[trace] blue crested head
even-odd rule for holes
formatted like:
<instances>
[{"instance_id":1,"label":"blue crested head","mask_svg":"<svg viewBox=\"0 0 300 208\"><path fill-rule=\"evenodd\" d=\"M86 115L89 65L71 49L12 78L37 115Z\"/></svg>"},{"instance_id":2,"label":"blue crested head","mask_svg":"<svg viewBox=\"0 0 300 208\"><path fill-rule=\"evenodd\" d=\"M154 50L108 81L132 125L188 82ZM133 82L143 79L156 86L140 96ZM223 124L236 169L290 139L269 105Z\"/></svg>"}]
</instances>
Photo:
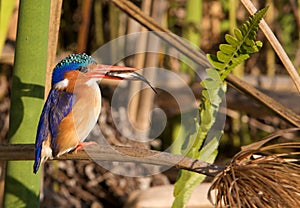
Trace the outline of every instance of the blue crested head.
<instances>
[{"instance_id":1,"label":"blue crested head","mask_svg":"<svg viewBox=\"0 0 300 208\"><path fill-rule=\"evenodd\" d=\"M61 81L64 79L64 74L68 71L74 70L78 70L83 67L90 65L88 64L96 63L95 59L94 59L90 56L84 53L82 54L72 54L68 56L59 62L55 67L53 71L52 78L52 86Z\"/></svg>"}]
</instances>

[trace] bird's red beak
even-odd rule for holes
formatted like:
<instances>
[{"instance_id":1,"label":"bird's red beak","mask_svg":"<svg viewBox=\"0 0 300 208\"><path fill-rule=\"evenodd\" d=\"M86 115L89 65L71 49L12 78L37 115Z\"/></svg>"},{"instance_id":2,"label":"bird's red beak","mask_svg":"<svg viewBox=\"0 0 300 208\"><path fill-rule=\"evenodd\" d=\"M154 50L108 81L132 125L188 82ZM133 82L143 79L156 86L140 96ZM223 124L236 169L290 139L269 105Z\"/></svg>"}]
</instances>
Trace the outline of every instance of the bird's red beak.
<instances>
[{"instance_id":1,"label":"bird's red beak","mask_svg":"<svg viewBox=\"0 0 300 208\"><path fill-rule=\"evenodd\" d=\"M130 67L120 66L104 65L100 64L93 64L88 67L88 71L86 75L90 77L91 78L96 78L101 79L101 78L105 79L124 80L139 80L144 82L152 88L155 93L157 93L155 89L145 77L135 72L135 71L139 70L138 69Z\"/></svg>"}]
</instances>

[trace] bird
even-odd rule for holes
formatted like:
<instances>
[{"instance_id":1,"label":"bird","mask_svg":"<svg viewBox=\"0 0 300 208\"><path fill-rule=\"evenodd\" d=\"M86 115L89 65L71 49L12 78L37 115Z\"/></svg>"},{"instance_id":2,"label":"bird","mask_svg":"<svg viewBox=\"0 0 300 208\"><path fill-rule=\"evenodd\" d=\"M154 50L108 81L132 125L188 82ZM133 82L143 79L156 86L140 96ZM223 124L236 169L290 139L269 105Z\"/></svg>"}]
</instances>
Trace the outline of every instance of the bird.
<instances>
[{"instance_id":1,"label":"bird","mask_svg":"<svg viewBox=\"0 0 300 208\"><path fill-rule=\"evenodd\" d=\"M138 69L129 67L98 64L95 59L85 53L69 55L60 61L53 70L52 75L51 89L45 102L40 118L37 129L35 145L35 159L33 167L33 171L36 175L41 164L47 160L64 154L71 151L76 151L91 143L84 141L96 123L100 114L101 108L101 94L98 82L102 79L133 80L139 80L148 84L156 93L155 89L145 77L135 72Z\"/></svg>"}]
</instances>

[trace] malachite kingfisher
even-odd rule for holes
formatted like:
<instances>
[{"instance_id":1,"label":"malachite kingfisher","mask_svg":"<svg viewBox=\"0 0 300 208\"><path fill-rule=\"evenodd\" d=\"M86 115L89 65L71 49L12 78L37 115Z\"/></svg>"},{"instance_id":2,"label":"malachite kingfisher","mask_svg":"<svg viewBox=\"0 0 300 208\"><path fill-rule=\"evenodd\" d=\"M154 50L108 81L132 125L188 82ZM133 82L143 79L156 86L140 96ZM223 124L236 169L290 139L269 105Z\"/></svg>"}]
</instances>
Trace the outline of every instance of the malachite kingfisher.
<instances>
[{"instance_id":1,"label":"malachite kingfisher","mask_svg":"<svg viewBox=\"0 0 300 208\"><path fill-rule=\"evenodd\" d=\"M71 54L59 62L55 67L52 74L52 86L42 111L39 122L37 132L35 146L35 160L32 172L37 173L40 165L49 158L58 157L63 154L74 150L76 151L89 143L84 141L98 120L101 108L101 93L97 82L103 78L125 80L140 80L146 83L156 92L155 90L143 76L135 72L137 69L128 67L104 65L98 64L91 56L84 54Z\"/></svg>"}]
</instances>

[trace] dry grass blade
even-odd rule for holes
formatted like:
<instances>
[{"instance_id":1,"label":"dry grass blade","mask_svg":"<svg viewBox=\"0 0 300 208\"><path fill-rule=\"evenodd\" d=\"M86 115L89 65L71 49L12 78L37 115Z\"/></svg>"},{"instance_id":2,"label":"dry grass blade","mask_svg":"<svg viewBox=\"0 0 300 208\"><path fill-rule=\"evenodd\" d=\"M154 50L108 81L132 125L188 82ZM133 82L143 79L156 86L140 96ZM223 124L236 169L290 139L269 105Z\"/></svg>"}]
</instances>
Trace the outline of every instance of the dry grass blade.
<instances>
[{"instance_id":1,"label":"dry grass blade","mask_svg":"<svg viewBox=\"0 0 300 208\"><path fill-rule=\"evenodd\" d=\"M235 155L230 164L226 167L224 171L218 174L215 178L208 194L210 201L214 202L216 207L268 207L272 208L276 207L281 208L296 207L300 207L300 160L299 156L300 152L300 142L294 141L282 142L281 138L275 145L274 143L275 137L270 136L252 146L258 148L244 148L242 151ZM288 132L288 130L281 131L283 135ZM216 191L213 199L212 191ZM300 129L290 129L290 131L295 131ZM275 136L280 136L277 132Z\"/></svg>"},{"instance_id":2,"label":"dry grass blade","mask_svg":"<svg viewBox=\"0 0 300 208\"><path fill-rule=\"evenodd\" d=\"M291 60L274 34L268 25L263 19L260 24L261 29L272 46L280 59L284 65L291 77L299 93L300 93L300 78L298 73ZM243 0L241 1L249 12L249 13L253 15L257 10L253 4L250 0Z\"/></svg>"}]
</instances>

